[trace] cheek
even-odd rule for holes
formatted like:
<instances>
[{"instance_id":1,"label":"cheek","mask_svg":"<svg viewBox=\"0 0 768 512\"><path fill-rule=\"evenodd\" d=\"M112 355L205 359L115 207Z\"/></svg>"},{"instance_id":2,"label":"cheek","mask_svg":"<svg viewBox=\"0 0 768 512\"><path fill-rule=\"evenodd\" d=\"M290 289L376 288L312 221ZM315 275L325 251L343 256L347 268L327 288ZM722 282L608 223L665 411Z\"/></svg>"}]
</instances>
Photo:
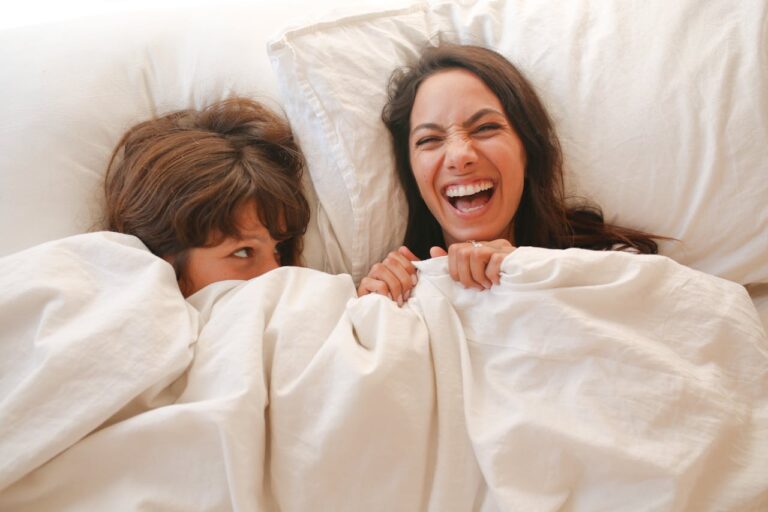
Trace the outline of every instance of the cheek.
<instances>
[{"instance_id":1,"label":"cheek","mask_svg":"<svg viewBox=\"0 0 768 512\"><path fill-rule=\"evenodd\" d=\"M432 160L433 160L423 154L411 159L411 164L412 172L422 198L427 199L434 194L433 189L435 174L434 166Z\"/></svg>"},{"instance_id":2,"label":"cheek","mask_svg":"<svg viewBox=\"0 0 768 512\"><path fill-rule=\"evenodd\" d=\"M489 153L493 155L494 164L504 177L506 187L511 188L522 188L524 180L526 164L524 154L516 145L506 145L493 148Z\"/></svg>"},{"instance_id":3,"label":"cheek","mask_svg":"<svg viewBox=\"0 0 768 512\"><path fill-rule=\"evenodd\" d=\"M266 257L263 260L262 269L263 269L262 273L275 269L280 267L280 255L274 248L269 254L264 256Z\"/></svg>"},{"instance_id":4,"label":"cheek","mask_svg":"<svg viewBox=\"0 0 768 512\"><path fill-rule=\"evenodd\" d=\"M209 264L197 269L194 274L195 279L199 285L203 286L226 279L231 275L231 271L228 266L219 262Z\"/></svg>"},{"instance_id":5,"label":"cheek","mask_svg":"<svg viewBox=\"0 0 768 512\"><path fill-rule=\"evenodd\" d=\"M190 251L179 282L181 288L184 295L187 296L210 284L216 280L216 275L218 268L216 264L208 259L204 249L191 249Z\"/></svg>"},{"instance_id":6,"label":"cheek","mask_svg":"<svg viewBox=\"0 0 768 512\"><path fill-rule=\"evenodd\" d=\"M276 245L271 247L263 247L258 256L249 262L246 271L249 274L247 278L253 278L280 267L279 254L275 251Z\"/></svg>"}]
</instances>

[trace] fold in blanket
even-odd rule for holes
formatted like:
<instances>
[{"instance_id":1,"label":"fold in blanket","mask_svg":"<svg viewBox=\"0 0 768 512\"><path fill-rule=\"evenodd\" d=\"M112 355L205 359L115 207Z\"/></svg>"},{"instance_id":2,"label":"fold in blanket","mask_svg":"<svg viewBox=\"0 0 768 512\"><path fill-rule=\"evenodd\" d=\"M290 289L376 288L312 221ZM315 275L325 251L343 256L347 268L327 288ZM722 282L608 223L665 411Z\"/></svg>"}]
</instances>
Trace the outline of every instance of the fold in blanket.
<instances>
[{"instance_id":1,"label":"fold in blanket","mask_svg":"<svg viewBox=\"0 0 768 512\"><path fill-rule=\"evenodd\" d=\"M251 281L215 283L184 301L169 265L150 254L137 239L119 234L96 233L60 240L0 259L0 510L396 510L400 511L537 510L759 510L768 500L768 342L749 298L741 286L685 268L666 258L610 252L519 248L504 261L502 283L486 291L467 290L450 279L444 258L419 263L420 281L404 308L375 294L357 300L352 279L299 268L281 268Z\"/></svg>"}]
</instances>

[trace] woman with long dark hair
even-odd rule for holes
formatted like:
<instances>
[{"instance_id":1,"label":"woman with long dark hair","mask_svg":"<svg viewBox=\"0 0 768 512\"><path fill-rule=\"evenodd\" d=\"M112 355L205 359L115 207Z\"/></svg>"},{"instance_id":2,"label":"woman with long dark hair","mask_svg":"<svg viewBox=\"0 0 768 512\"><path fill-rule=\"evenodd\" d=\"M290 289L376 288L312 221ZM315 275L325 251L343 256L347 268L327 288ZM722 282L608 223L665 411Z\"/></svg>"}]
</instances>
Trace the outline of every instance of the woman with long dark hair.
<instances>
[{"instance_id":1,"label":"woman with long dark hair","mask_svg":"<svg viewBox=\"0 0 768 512\"><path fill-rule=\"evenodd\" d=\"M376 264L358 288L358 294L383 293L403 304L416 281L416 269L410 262L424 258L448 255L451 277L468 287L487 288L498 282L502 259L520 245L559 249L573 247L601 250L629 249L641 253L657 253L657 245L651 234L606 223L599 207L583 201L568 205L564 194L562 152L550 118L529 82L512 63L495 51L476 46L444 44L426 49L415 66L395 71L390 82L389 99L381 115L391 135L399 180L406 194L409 211L404 247L390 253L382 263Z\"/></svg>"}]
</instances>

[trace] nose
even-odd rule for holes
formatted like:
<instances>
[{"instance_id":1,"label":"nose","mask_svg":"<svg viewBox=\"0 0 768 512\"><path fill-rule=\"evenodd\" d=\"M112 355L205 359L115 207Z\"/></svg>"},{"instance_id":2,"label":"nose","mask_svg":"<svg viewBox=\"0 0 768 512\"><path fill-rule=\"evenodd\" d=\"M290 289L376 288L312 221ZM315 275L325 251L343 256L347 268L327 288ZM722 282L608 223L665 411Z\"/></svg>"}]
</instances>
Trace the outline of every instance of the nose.
<instances>
[{"instance_id":1,"label":"nose","mask_svg":"<svg viewBox=\"0 0 768 512\"><path fill-rule=\"evenodd\" d=\"M446 145L445 161L447 168L455 172L463 172L477 162L477 154L473 146L471 138L467 137L462 134L454 134L447 138Z\"/></svg>"},{"instance_id":2,"label":"nose","mask_svg":"<svg viewBox=\"0 0 768 512\"><path fill-rule=\"evenodd\" d=\"M270 271L280 267L279 256L276 251L271 257L265 255L259 258L255 261L252 264L245 272L245 274L239 279L252 279L260 276Z\"/></svg>"}]
</instances>

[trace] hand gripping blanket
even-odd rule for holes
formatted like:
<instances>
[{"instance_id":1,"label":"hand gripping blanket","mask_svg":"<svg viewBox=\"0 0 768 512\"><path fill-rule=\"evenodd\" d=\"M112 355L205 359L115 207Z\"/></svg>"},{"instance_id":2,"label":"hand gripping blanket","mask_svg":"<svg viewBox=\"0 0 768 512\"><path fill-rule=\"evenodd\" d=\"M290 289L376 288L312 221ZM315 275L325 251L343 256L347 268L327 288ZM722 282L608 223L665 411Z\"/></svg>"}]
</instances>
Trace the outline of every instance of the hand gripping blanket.
<instances>
[{"instance_id":1,"label":"hand gripping blanket","mask_svg":"<svg viewBox=\"0 0 768 512\"><path fill-rule=\"evenodd\" d=\"M420 278L412 299L402 308L376 294L357 299L352 279L299 268L281 268L251 281L216 283L184 301L170 265L150 254L135 237L95 233L59 240L0 259L0 510L26 511L123 510L192 511L721 511L765 510L768 499L768 342L748 296L741 286L682 267L665 257L579 250L517 249L504 261L502 283L487 291L468 290L451 280L444 257L419 263Z\"/></svg>"}]
</instances>

